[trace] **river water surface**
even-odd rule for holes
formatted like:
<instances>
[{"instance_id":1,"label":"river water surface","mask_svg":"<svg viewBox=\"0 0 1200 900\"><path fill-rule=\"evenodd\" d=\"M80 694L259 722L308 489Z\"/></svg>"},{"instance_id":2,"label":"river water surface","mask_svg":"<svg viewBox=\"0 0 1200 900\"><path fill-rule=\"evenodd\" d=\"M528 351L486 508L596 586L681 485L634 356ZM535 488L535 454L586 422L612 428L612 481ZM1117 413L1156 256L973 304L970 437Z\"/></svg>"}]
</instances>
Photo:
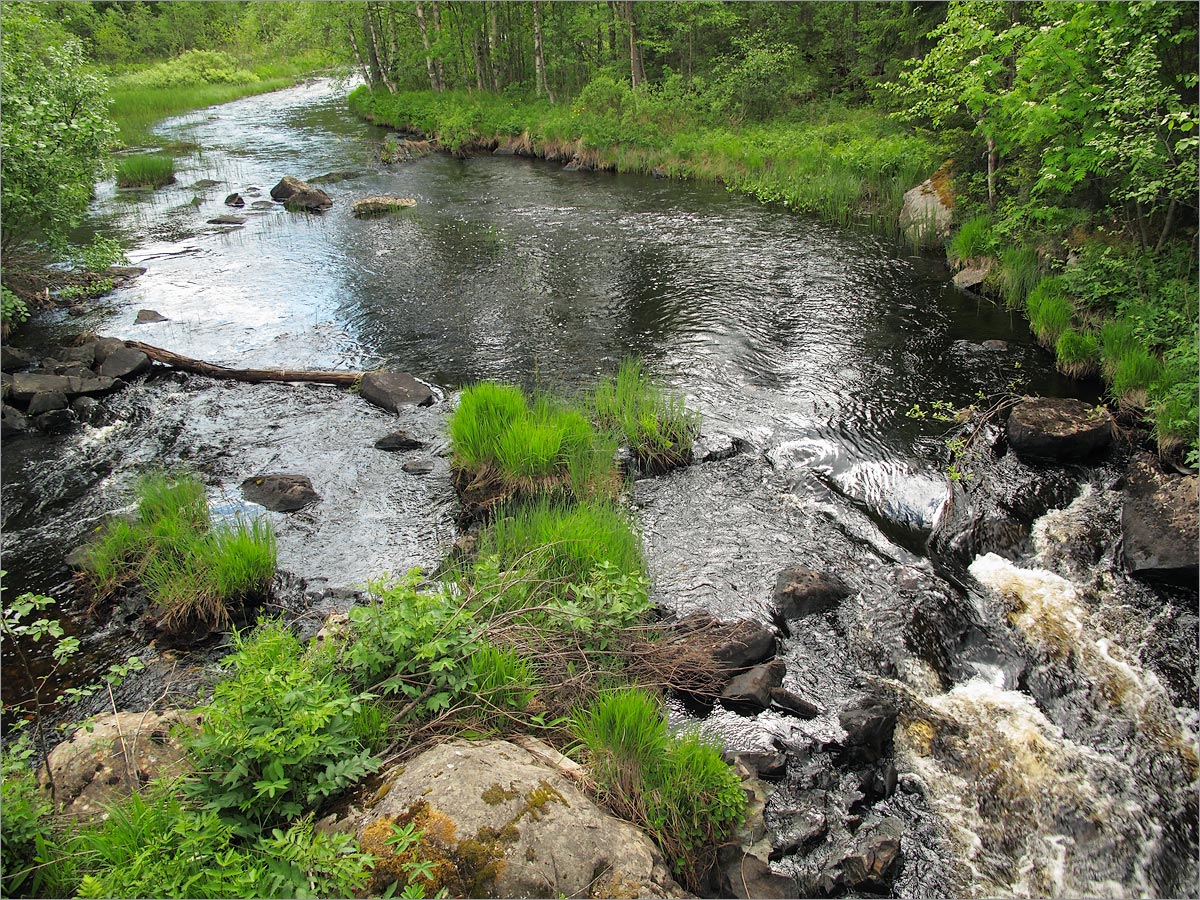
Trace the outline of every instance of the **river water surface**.
<instances>
[{"instance_id":1,"label":"river water surface","mask_svg":"<svg viewBox=\"0 0 1200 900\"><path fill-rule=\"evenodd\" d=\"M159 133L203 148L177 160L178 184L152 193L101 185L90 225L120 237L146 274L83 318L49 317L27 339L46 343L83 330L155 344L185 355L238 367L385 368L408 371L448 392L484 377L572 391L636 354L701 410L706 443L719 450L736 438L740 453L636 484L630 496L642 526L657 600L668 612L771 619L770 592L780 569L796 564L838 572L854 591L839 611L793 624L780 655L788 662L786 686L828 711L810 722L768 712L750 718L714 711L701 723L733 745L788 750L790 774L767 806L777 870L803 880L822 866L822 838L787 843L806 778L798 761L839 736L837 710L865 686L901 698L895 753L899 788L869 811L905 822L904 866L892 889L897 895L1185 895L1195 884L1195 593L1154 591L1123 576L1116 561L1115 469L1071 472L1061 511L1039 521L1026 541L973 561L969 575L944 581L923 550L949 492L942 424L905 415L940 399L960 406L1007 389L1095 399L1089 388L1060 377L1019 319L950 286L943 266L864 231L836 228L703 184L573 172L540 160L436 155L387 168L376 161L386 135L345 111L345 85L321 81L166 121ZM430 440L428 452L389 455L371 447L398 419L335 387L221 384L200 378L155 377L111 398L107 422L60 437L14 439L3 452L5 561L12 589L37 589L77 603L64 558L99 517L130 502L135 476L151 465L189 465L202 473L218 510L246 510L237 487L247 476L280 471L310 475L322 501L294 515L273 514L282 566L324 599L385 573L436 565L456 538L442 405L404 415L401 424ZM269 201L268 190L285 174L308 178L329 172L350 176L324 185L335 205L322 216L288 212ZM378 193L414 197L418 206L394 217L354 220L351 201ZM109 657L139 648L123 630L74 621ZM1082 563L1054 552L1057 545L1102 522L1098 551ZM408 474L401 465L415 457L435 462L431 475ZM168 322L134 325L140 308L155 308ZM207 223L227 212L246 217L242 227ZM233 190L248 201L241 211L222 205Z\"/></svg>"}]
</instances>

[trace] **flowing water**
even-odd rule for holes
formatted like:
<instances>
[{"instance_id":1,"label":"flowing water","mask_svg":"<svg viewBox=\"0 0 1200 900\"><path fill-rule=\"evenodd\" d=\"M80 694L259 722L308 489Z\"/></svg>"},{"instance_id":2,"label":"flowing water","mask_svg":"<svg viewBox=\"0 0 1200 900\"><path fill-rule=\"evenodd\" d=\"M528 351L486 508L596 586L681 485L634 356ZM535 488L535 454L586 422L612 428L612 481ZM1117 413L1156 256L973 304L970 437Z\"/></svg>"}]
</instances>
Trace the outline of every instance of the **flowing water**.
<instances>
[{"instance_id":1,"label":"flowing water","mask_svg":"<svg viewBox=\"0 0 1200 900\"><path fill-rule=\"evenodd\" d=\"M635 353L700 409L712 459L632 488L658 601L667 611L772 620L771 595L776 573L792 564L839 572L853 591L837 611L792 624L781 645L787 687L827 711L815 720L675 709L736 747L786 749L790 768L766 806L776 870L803 880L819 869L838 828L796 834L826 748L841 737L837 711L862 690L890 695L900 711L894 753L898 788L869 803L868 816L894 815L905 824L904 861L891 889L897 895L1187 895L1196 887L1196 592L1150 588L1121 574L1115 468L1017 472L1058 496L1018 538L975 555L965 573L926 557L926 541L949 501L942 423L905 414L939 400L961 406L1004 389L1095 398L1083 385L1060 378L1019 320L950 287L943 267L865 232L835 228L702 184L564 171L542 160L432 156L388 168L376 162L385 134L344 111L345 85L321 81L167 121L159 132L203 149L178 160L178 185L152 192L100 187L91 227L120 236L146 274L82 318L49 317L27 339L46 344L83 330L135 339L229 366L404 369L449 391L483 377L572 391ZM5 563L10 590L34 589L61 597L93 654L78 679L130 650L146 651L161 670L189 666L188 655L142 648L119 614L102 623L84 617L63 558L101 516L130 503L135 475L151 465L186 465L200 471L221 514L247 509L237 486L248 476L281 471L308 474L323 500L297 514L272 514L283 568L298 578L313 621L373 575L435 565L456 538L442 404L396 418L335 387L233 384L159 375L110 398L106 422L54 438L27 436L7 443L3 454ZM348 175L325 186L335 203L323 216L286 212L265 197L281 176ZM352 199L380 193L415 197L418 206L393 217L355 220ZM415 454L380 453L371 443L400 424L426 438L430 448ZM409 475L401 466L415 457L434 461L431 475ZM139 308L155 308L168 322L133 325ZM829 800L849 776L833 772L821 794ZM242 227L207 223L229 211L246 217ZM242 211L222 205L233 190L248 200Z\"/></svg>"}]
</instances>

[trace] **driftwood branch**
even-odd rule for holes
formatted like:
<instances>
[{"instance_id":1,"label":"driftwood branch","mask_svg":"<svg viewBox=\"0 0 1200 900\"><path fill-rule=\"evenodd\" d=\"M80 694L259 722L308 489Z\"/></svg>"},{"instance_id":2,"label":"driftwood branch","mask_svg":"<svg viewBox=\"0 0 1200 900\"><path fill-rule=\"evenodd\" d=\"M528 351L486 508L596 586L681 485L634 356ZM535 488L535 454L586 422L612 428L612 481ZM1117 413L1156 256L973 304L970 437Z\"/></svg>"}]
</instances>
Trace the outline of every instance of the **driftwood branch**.
<instances>
[{"instance_id":1,"label":"driftwood branch","mask_svg":"<svg viewBox=\"0 0 1200 900\"><path fill-rule=\"evenodd\" d=\"M139 350L144 353L153 361L181 370L220 379L252 383L273 382L309 382L351 387L360 381L364 373L359 371L264 369L235 369L191 358L160 348L137 341L125 341L126 346Z\"/></svg>"}]
</instances>

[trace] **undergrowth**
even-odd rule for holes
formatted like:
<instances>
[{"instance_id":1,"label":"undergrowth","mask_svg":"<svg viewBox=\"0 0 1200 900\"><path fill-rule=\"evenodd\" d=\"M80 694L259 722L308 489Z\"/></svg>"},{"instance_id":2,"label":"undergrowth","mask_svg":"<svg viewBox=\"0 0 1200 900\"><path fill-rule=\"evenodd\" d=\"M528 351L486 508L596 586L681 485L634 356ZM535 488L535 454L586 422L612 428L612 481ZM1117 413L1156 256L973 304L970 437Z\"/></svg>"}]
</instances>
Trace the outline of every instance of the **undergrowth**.
<instances>
[{"instance_id":1,"label":"undergrowth","mask_svg":"<svg viewBox=\"0 0 1200 900\"><path fill-rule=\"evenodd\" d=\"M140 154L122 158L117 162L116 179L118 187L126 188L133 187L161 187L175 182L174 161L170 156L158 154Z\"/></svg>"}]
</instances>

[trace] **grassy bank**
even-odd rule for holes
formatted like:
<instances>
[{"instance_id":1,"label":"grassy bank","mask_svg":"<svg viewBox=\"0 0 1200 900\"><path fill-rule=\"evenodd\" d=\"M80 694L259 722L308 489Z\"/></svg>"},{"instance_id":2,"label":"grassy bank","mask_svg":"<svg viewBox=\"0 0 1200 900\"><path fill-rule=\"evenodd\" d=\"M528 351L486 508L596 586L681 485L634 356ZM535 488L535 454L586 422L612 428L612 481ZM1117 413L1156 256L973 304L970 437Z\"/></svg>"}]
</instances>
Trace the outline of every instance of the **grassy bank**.
<instances>
[{"instance_id":1,"label":"grassy bank","mask_svg":"<svg viewBox=\"0 0 1200 900\"><path fill-rule=\"evenodd\" d=\"M910 134L878 110L846 108L835 104L814 104L792 118L737 128L713 119L686 94L665 86L633 92L622 82L597 77L570 106L484 94L415 92L391 94L360 87L349 96L352 110L372 122L435 137L442 148L460 154L504 144L521 152L566 162L574 159L593 168L647 174L657 169L669 176L705 180L841 224L867 224L887 234L895 234L903 192L928 176L940 162L933 144Z\"/></svg>"},{"instance_id":2,"label":"grassy bank","mask_svg":"<svg viewBox=\"0 0 1200 900\"><path fill-rule=\"evenodd\" d=\"M1196 467L1198 434L1200 430L1198 359L1200 302L1197 287L1196 262L1191 245L1181 241L1152 253L1115 234L1078 225L1067 233L1015 233L1002 212L967 217L950 241L947 254L953 264L991 266L984 289L1025 314L1038 341L1054 354L1059 370L1073 377L1101 377L1113 402L1130 419L1144 418L1151 424L1160 455Z\"/></svg>"},{"instance_id":3,"label":"grassy bank","mask_svg":"<svg viewBox=\"0 0 1200 900\"><path fill-rule=\"evenodd\" d=\"M109 93L112 101L109 112L119 129L121 141L127 146L154 146L162 142L151 133L151 127L164 118L254 95L284 88L329 66L331 58L323 53L312 51L283 60L259 61L240 61L226 53L214 51L191 51L174 59L109 76Z\"/></svg>"}]
</instances>

